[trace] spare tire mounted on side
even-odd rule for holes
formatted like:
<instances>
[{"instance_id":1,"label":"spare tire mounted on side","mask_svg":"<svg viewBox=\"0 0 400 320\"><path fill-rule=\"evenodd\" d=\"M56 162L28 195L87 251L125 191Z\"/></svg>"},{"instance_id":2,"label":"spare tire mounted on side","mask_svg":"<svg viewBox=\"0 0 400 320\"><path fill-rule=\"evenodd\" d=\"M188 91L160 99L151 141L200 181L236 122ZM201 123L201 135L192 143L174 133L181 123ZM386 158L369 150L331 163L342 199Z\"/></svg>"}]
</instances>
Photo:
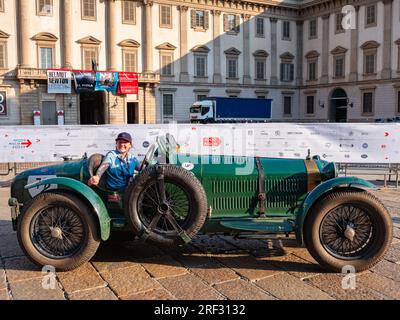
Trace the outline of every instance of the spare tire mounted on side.
<instances>
[{"instance_id":1,"label":"spare tire mounted on side","mask_svg":"<svg viewBox=\"0 0 400 320\"><path fill-rule=\"evenodd\" d=\"M139 174L128 188L125 197L125 214L135 234L141 238L158 245L167 246L179 245L190 241L199 231L203 226L207 213L207 200L205 192L200 182L193 173L186 170L181 167L170 165L158 165L148 167Z\"/></svg>"}]
</instances>

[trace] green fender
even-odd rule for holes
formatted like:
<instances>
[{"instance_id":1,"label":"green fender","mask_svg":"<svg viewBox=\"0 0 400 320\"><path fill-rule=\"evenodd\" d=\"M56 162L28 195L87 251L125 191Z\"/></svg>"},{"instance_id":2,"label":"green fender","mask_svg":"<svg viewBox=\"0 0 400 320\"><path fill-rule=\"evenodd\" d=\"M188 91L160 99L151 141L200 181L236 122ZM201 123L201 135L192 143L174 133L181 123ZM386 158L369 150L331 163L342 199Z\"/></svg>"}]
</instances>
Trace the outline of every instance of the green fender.
<instances>
[{"instance_id":1,"label":"green fender","mask_svg":"<svg viewBox=\"0 0 400 320\"><path fill-rule=\"evenodd\" d=\"M25 186L25 189L29 189L43 185L48 185L55 184L70 188L76 192L84 197L92 206L94 210L98 217L100 228L101 235L101 239L105 241L109 238L110 232L110 222L111 220L108 214L108 212L102 200L90 187L79 181L70 178L60 177L56 177L54 178L50 178L39 181Z\"/></svg>"},{"instance_id":2,"label":"green fender","mask_svg":"<svg viewBox=\"0 0 400 320\"><path fill-rule=\"evenodd\" d=\"M375 185L363 179L355 177L339 177L332 179L328 180L320 184L309 193L305 199L299 213L297 217L296 226L296 237L299 243L303 244L303 228L305 219L309 211L312 206L321 196L330 191L334 189L349 188L363 190L376 188Z\"/></svg>"}]
</instances>

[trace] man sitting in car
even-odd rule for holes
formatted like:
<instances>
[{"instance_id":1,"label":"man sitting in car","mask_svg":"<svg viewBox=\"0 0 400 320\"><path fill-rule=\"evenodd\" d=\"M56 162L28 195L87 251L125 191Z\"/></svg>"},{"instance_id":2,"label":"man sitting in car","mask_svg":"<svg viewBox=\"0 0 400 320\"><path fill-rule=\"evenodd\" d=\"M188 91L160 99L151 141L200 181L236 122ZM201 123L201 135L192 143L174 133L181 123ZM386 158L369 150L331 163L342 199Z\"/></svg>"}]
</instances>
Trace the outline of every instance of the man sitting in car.
<instances>
[{"instance_id":1,"label":"man sitting in car","mask_svg":"<svg viewBox=\"0 0 400 320\"><path fill-rule=\"evenodd\" d=\"M88 181L88 186L95 186L99 185L100 180L103 174L106 173L106 188L112 190L118 190L125 189L128 185L130 180L134 173L134 169L139 170L140 162L137 158L130 154L129 151L132 146L132 138L130 134L126 132L121 132L116 139L116 149L107 153L101 164L97 170L96 175L92 176Z\"/></svg>"}]
</instances>

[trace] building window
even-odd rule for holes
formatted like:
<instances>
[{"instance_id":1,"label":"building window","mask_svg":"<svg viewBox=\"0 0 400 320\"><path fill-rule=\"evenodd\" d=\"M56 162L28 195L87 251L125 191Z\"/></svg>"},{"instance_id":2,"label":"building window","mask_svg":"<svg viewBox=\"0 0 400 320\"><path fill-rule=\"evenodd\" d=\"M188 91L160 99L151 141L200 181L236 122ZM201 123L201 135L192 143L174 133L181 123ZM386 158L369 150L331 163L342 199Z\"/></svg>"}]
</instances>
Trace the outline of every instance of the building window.
<instances>
[{"instance_id":1,"label":"building window","mask_svg":"<svg viewBox=\"0 0 400 320\"><path fill-rule=\"evenodd\" d=\"M85 20L96 20L96 0L81 0L81 9L82 19Z\"/></svg>"},{"instance_id":2,"label":"building window","mask_svg":"<svg viewBox=\"0 0 400 320\"><path fill-rule=\"evenodd\" d=\"M343 19L346 16L342 13L337 13L335 17L336 21L335 22L335 33L340 33L345 32L345 30L342 23Z\"/></svg>"},{"instance_id":3,"label":"building window","mask_svg":"<svg viewBox=\"0 0 400 320\"><path fill-rule=\"evenodd\" d=\"M367 75L371 75L375 73L375 54L371 54L373 53L369 54L366 54L365 57L365 74Z\"/></svg>"},{"instance_id":4,"label":"building window","mask_svg":"<svg viewBox=\"0 0 400 320\"><path fill-rule=\"evenodd\" d=\"M238 59L236 58L228 58L227 61L227 72L228 78L238 78Z\"/></svg>"},{"instance_id":5,"label":"building window","mask_svg":"<svg viewBox=\"0 0 400 320\"><path fill-rule=\"evenodd\" d=\"M265 68L266 64L265 65L265 60L256 59L255 63L256 71L255 69L256 76L256 80L264 80L265 78L265 70L266 72Z\"/></svg>"},{"instance_id":6,"label":"building window","mask_svg":"<svg viewBox=\"0 0 400 320\"><path fill-rule=\"evenodd\" d=\"M363 72L364 70L364 76L367 76L376 75L377 48L381 45L375 41L371 40L373 41L368 41L364 43L361 47L363 51L364 62Z\"/></svg>"},{"instance_id":7,"label":"building window","mask_svg":"<svg viewBox=\"0 0 400 320\"><path fill-rule=\"evenodd\" d=\"M294 64L290 63L281 63L281 81L286 82L290 82L294 80Z\"/></svg>"},{"instance_id":8,"label":"building window","mask_svg":"<svg viewBox=\"0 0 400 320\"><path fill-rule=\"evenodd\" d=\"M5 10L4 4L4 0L0 0L0 12L4 12Z\"/></svg>"},{"instance_id":9,"label":"building window","mask_svg":"<svg viewBox=\"0 0 400 320\"><path fill-rule=\"evenodd\" d=\"M94 70L94 67L97 67L99 63L98 58L98 49L96 48L83 48L83 64L82 68L85 70Z\"/></svg>"},{"instance_id":10,"label":"building window","mask_svg":"<svg viewBox=\"0 0 400 320\"><path fill-rule=\"evenodd\" d=\"M123 0L125 1L120 2L122 3L122 23L125 24L129 24L133 25L136 24L136 7L135 9L136 2Z\"/></svg>"},{"instance_id":11,"label":"building window","mask_svg":"<svg viewBox=\"0 0 400 320\"><path fill-rule=\"evenodd\" d=\"M53 48L47 47L41 47L39 48L40 56L40 64L39 68L42 69L48 69L53 67Z\"/></svg>"},{"instance_id":12,"label":"building window","mask_svg":"<svg viewBox=\"0 0 400 320\"><path fill-rule=\"evenodd\" d=\"M169 5L160 5L160 27L163 28L172 28L172 7Z\"/></svg>"},{"instance_id":13,"label":"building window","mask_svg":"<svg viewBox=\"0 0 400 320\"><path fill-rule=\"evenodd\" d=\"M169 120L173 120L173 94L163 94L163 118L164 122L168 121Z\"/></svg>"},{"instance_id":14,"label":"building window","mask_svg":"<svg viewBox=\"0 0 400 320\"><path fill-rule=\"evenodd\" d=\"M36 0L36 14L39 16L52 16L53 14L53 1L51 0Z\"/></svg>"},{"instance_id":15,"label":"building window","mask_svg":"<svg viewBox=\"0 0 400 320\"><path fill-rule=\"evenodd\" d=\"M123 70L127 72L137 72L137 64L136 60L137 54L135 51L123 51Z\"/></svg>"},{"instance_id":16,"label":"building window","mask_svg":"<svg viewBox=\"0 0 400 320\"><path fill-rule=\"evenodd\" d=\"M376 26L377 24L377 11L376 13L377 9L376 4L372 4L374 5L369 5L365 7L365 27L369 27Z\"/></svg>"},{"instance_id":17,"label":"building window","mask_svg":"<svg viewBox=\"0 0 400 320\"><path fill-rule=\"evenodd\" d=\"M314 113L315 96L311 95L306 97L306 114L309 115L313 115Z\"/></svg>"},{"instance_id":18,"label":"building window","mask_svg":"<svg viewBox=\"0 0 400 320\"><path fill-rule=\"evenodd\" d=\"M231 14L224 14L223 17L224 32L235 35L240 32L240 19L239 15Z\"/></svg>"},{"instance_id":19,"label":"building window","mask_svg":"<svg viewBox=\"0 0 400 320\"><path fill-rule=\"evenodd\" d=\"M7 43L5 42L0 42L0 69L7 69Z\"/></svg>"},{"instance_id":20,"label":"building window","mask_svg":"<svg viewBox=\"0 0 400 320\"><path fill-rule=\"evenodd\" d=\"M290 21L283 21L282 24L282 39L285 40L290 40Z\"/></svg>"},{"instance_id":21,"label":"building window","mask_svg":"<svg viewBox=\"0 0 400 320\"><path fill-rule=\"evenodd\" d=\"M342 55L342 57L335 57L334 60L334 77L337 78L343 78L345 75L345 59Z\"/></svg>"},{"instance_id":22,"label":"building window","mask_svg":"<svg viewBox=\"0 0 400 320\"><path fill-rule=\"evenodd\" d=\"M283 109L283 115L286 116L290 116L292 113L292 97L290 96L284 96L283 99L284 99L283 104L284 104Z\"/></svg>"},{"instance_id":23,"label":"building window","mask_svg":"<svg viewBox=\"0 0 400 320\"><path fill-rule=\"evenodd\" d=\"M195 68L194 73L196 77L207 77L207 57L202 55L196 55L194 56L195 62Z\"/></svg>"},{"instance_id":24,"label":"building window","mask_svg":"<svg viewBox=\"0 0 400 320\"><path fill-rule=\"evenodd\" d=\"M362 111L363 115L369 115L373 114L374 106L374 94L371 90L370 92L363 92L362 95Z\"/></svg>"},{"instance_id":25,"label":"building window","mask_svg":"<svg viewBox=\"0 0 400 320\"><path fill-rule=\"evenodd\" d=\"M309 21L309 39L313 39L317 38L317 19L314 19Z\"/></svg>"},{"instance_id":26,"label":"building window","mask_svg":"<svg viewBox=\"0 0 400 320\"><path fill-rule=\"evenodd\" d=\"M207 95L205 94L198 94L196 97L196 101L201 101L207 98Z\"/></svg>"},{"instance_id":27,"label":"building window","mask_svg":"<svg viewBox=\"0 0 400 320\"><path fill-rule=\"evenodd\" d=\"M317 80L317 62L315 61L308 63L308 79L309 81L313 81Z\"/></svg>"},{"instance_id":28,"label":"building window","mask_svg":"<svg viewBox=\"0 0 400 320\"><path fill-rule=\"evenodd\" d=\"M262 18L256 18L256 36L259 37L264 37L264 19Z\"/></svg>"},{"instance_id":29,"label":"building window","mask_svg":"<svg viewBox=\"0 0 400 320\"><path fill-rule=\"evenodd\" d=\"M196 31L204 31L208 29L209 27L209 15L208 11L200 10L191 10L191 28L195 30Z\"/></svg>"},{"instance_id":30,"label":"building window","mask_svg":"<svg viewBox=\"0 0 400 320\"><path fill-rule=\"evenodd\" d=\"M173 54L169 53L161 53L160 55L161 71L161 75L164 76L173 76Z\"/></svg>"}]
</instances>

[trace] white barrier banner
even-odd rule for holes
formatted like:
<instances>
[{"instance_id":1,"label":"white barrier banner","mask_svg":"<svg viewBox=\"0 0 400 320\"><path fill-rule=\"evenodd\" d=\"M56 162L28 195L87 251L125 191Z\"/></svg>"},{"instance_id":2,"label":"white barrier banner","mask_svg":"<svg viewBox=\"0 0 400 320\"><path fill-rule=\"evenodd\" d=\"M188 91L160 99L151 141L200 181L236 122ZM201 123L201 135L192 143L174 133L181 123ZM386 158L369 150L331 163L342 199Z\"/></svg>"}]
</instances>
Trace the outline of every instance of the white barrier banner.
<instances>
[{"instance_id":1,"label":"white barrier banner","mask_svg":"<svg viewBox=\"0 0 400 320\"><path fill-rule=\"evenodd\" d=\"M183 157L186 153L199 154L276 157L281 158L306 158L309 149L312 155L318 155L323 159L330 161L356 163L400 163L400 123L365 123L361 124L347 123L343 124L329 123L307 124L275 123L259 124L227 124L201 125L179 124L141 125L67 126L8 126L0 127L0 162L37 162L58 161L62 160L62 156L69 155L75 158L81 158L86 152L88 156L94 153L104 153L115 148L115 138L119 132L126 131L132 134L134 142L132 153L141 158L158 135L169 133L173 135L181 146L180 151Z\"/></svg>"}]
</instances>

